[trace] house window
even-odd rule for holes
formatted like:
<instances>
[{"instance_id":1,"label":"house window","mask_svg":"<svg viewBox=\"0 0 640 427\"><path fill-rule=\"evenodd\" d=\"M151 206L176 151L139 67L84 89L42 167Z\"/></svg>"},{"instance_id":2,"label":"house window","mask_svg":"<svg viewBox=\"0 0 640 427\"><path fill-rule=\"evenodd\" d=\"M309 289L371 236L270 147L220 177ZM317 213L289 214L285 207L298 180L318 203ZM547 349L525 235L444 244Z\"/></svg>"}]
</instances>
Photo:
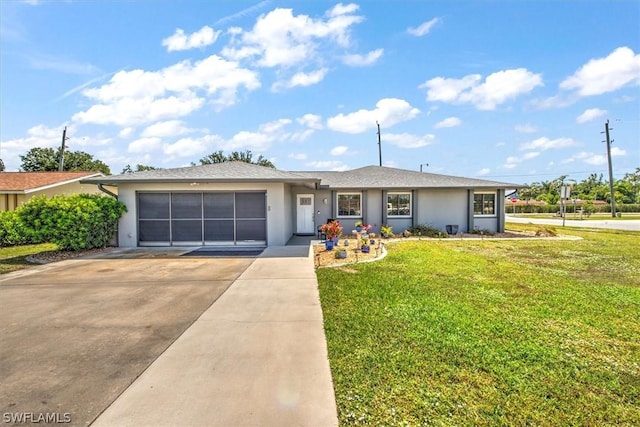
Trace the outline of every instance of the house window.
<instances>
[{"instance_id":1,"label":"house window","mask_svg":"<svg viewBox=\"0 0 640 427\"><path fill-rule=\"evenodd\" d=\"M338 217L362 217L361 204L361 193L338 193L337 197Z\"/></svg>"},{"instance_id":2,"label":"house window","mask_svg":"<svg viewBox=\"0 0 640 427\"><path fill-rule=\"evenodd\" d=\"M387 217L411 217L411 193L387 193Z\"/></svg>"},{"instance_id":3,"label":"house window","mask_svg":"<svg viewBox=\"0 0 640 427\"><path fill-rule=\"evenodd\" d=\"M474 193L474 216L495 216L495 211L496 193Z\"/></svg>"}]
</instances>

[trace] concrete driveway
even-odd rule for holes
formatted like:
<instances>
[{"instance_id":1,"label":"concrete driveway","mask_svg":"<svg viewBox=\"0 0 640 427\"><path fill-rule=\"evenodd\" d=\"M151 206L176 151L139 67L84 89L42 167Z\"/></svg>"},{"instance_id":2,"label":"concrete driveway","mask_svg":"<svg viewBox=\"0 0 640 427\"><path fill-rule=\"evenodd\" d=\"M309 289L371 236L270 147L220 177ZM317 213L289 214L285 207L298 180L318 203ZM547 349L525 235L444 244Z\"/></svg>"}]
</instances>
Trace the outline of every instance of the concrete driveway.
<instances>
[{"instance_id":1,"label":"concrete driveway","mask_svg":"<svg viewBox=\"0 0 640 427\"><path fill-rule=\"evenodd\" d=\"M43 414L62 420L71 419L71 425L88 425L107 407L215 301L255 260L250 258L177 258L177 252L139 251L105 256L101 259L82 259L60 262L0 277L0 412L4 424L13 416L37 418Z\"/></svg>"}]
</instances>

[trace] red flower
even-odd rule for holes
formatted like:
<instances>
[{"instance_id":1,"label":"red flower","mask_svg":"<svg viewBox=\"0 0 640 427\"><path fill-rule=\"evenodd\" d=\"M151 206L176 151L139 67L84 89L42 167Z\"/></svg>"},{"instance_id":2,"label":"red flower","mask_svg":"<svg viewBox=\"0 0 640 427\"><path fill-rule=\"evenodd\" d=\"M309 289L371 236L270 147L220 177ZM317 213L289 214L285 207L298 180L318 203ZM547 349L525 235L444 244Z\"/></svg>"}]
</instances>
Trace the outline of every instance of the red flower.
<instances>
[{"instance_id":1,"label":"red flower","mask_svg":"<svg viewBox=\"0 0 640 427\"><path fill-rule=\"evenodd\" d=\"M329 239L333 239L333 238L341 236L343 228L340 225L339 221L336 220L323 225L322 225L321 229L323 234L325 234L326 238Z\"/></svg>"}]
</instances>

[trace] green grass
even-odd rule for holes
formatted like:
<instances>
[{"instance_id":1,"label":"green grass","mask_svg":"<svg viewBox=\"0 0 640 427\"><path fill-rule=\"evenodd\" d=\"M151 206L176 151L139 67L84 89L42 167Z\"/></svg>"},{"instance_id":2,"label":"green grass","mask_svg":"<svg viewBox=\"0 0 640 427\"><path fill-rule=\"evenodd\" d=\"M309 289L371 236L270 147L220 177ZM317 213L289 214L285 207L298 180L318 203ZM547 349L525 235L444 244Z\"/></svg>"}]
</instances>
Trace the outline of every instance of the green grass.
<instances>
[{"instance_id":1,"label":"green grass","mask_svg":"<svg viewBox=\"0 0 640 427\"><path fill-rule=\"evenodd\" d=\"M583 215L582 220L612 220L616 221L633 220L640 220L640 213L629 213L623 212L620 218L617 217L613 218L610 213L594 213L589 216ZM529 214L518 213L514 216L525 218L548 219L558 219L559 222L563 219L551 213ZM580 214L566 213L566 220L575 220L580 221ZM507 209L507 215L514 215L512 212Z\"/></svg>"},{"instance_id":2,"label":"green grass","mask_svg":"<svg viewBox=\"0 0 640 427\"><path fill-rule=\"evenodd\" d=\"M7 247L0 248L0 274L4 274L33 266L34 264L26 260L27 256L46 251L56 250L57 246L54 244L45 243L43 244L31 245Z\"/></svg>"},{"instance_id":3,"label":"green grass","mask_svg":"<svg viewBox=\"0 0 640 427\"><path fill-rule=\"evenodd\" d=\"M601 230L562 230L563 234L580 235L584 240L471 240L413 241L389 245L389 255L380 262L351 266L347 269L326 268L317 270L331 365L341 425L640 425L640 234Z\"/></svg>"}]
</instances>

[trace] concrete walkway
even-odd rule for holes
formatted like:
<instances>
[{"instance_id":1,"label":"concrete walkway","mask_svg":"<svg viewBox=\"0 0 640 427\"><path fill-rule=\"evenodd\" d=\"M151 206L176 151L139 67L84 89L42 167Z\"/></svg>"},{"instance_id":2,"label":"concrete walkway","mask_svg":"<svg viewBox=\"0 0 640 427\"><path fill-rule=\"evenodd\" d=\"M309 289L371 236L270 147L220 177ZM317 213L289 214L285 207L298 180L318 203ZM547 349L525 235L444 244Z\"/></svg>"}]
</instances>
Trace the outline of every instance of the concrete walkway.
<instances>
[{"instance_id":1,"label":"concrete walkway","mask_svg":"<svg viewBox=\"0 0 640 427\"><path fill-rule=\"evenodd\" d=\"M338 426L337 410L329 365L316 277L309 246L269 247L192 326L181 336L127 389L93 422L95 426Z\"/></svg>"}]
</instances>

